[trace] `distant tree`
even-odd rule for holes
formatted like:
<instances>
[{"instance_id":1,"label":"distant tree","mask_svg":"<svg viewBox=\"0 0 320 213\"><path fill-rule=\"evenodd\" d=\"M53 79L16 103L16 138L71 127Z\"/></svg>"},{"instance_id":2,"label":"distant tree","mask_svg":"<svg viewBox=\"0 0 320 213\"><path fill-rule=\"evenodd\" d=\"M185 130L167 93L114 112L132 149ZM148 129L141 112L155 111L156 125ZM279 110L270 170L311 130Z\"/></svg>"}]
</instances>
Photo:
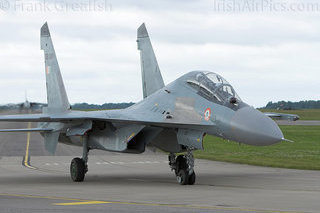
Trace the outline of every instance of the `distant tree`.
<instances>
[{"instance_id":1,"label":"distant tree","mask_svg":"<svg viewBox=\"0 0 320 213\"><path fill-rule=\"evenodd\" d=\"M107 103L100 105L96 104L80 103L73 104L71 107L76 110L94 110L113 109L123 109L133 105L135 103L129 102L131 103ZM0 105L0 110L7 110L18 109L20 105L21 104L8 104L6 105Z\"/></svg>"},{"instance_id":2,"label":"distant tree","mask_svg":"<svg viewBox=\"0 0 320 213\"><path fill-rule=\"evenodd\" d=\"M320 100L317 101L313 100L308 100L310 101L301 101L297 102L285 101L281 101L273 103L274 102L269 101L265 107L262 108L267 109L282 109L286 110L303 109L319 109L320 107Z\"/></svg>"}]
</instances>

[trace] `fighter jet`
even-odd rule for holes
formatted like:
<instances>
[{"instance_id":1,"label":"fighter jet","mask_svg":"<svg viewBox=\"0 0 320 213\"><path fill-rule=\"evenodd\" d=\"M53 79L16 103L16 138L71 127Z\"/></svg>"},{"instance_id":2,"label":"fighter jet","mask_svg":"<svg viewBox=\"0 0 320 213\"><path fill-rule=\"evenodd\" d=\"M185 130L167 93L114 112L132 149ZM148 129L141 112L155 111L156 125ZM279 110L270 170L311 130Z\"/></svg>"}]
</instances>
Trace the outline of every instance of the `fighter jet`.
<instances>
[{"instance_id":1,"label":"fighter jet","mask_svg":"<svg viewBox=\"0 0 320 213\"><path fill-rule=\"evenodd\" d=\"M203 138L207 134L238 142L258 146L270 145L286 140L276 123L264 114L242 101L232 86L221 76L211 71L191 71L169 84L165 85L144 23L137 29L137 42L140 53L143 95L143 100L125 109L120 110L92 111L88 112L71 110L60 71L58 62L47 23L41 27L41 48L44 52L46 84L47 88L47 107L43 108L43 112L39 114L11 115L0 116L0 121L25 122L38 122L37 128L23 129L2 129L1 132L28 132L32 131L39 132L43 136L46 150L53 154L58 142L83 147L82 158L74 158L71 163L70 168L71 179L76 182L83 181L88 170L88 156L89 150L98 149L107 151L138 154L144 152L147 146L153 146L168 153L169 165L176 175L178 181L181 185L194 184L196 179L194 168L193 150L203 150Z\"/></svg>"},{"instance_id":2,"label":"fighter jet","mask_svg":"<svg viewBox=\"0 0 320 213\"><path fill-rule=\"evenodd\" d=\"M46 104L35 102L30 102L27 97L27 93L25 90L25 102L21 103L18 104L18 105L20 112L31 112L29 111L33 112L33 111L41 109L42 107L46 106Z\"/></svg>"}]
</instances>

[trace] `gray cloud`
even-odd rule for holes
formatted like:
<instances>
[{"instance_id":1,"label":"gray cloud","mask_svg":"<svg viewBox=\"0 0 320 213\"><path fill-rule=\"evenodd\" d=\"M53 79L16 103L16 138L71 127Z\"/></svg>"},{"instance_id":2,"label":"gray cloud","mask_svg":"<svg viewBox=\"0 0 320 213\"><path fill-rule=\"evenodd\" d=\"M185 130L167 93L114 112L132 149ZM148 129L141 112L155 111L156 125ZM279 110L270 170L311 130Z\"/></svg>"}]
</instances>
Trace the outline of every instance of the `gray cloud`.
<instances>
[{"instance_id":1,"label":"gray cloud","mask_svg":"<svg viewBox=\"0 0 320 213\"><path fill-rule=\"evenodd\" d=\"M211 7L211 1L141 1L133 3L125 0L109 3L113 5L113 10L105 12L98 11L76 12L0 12L0 74L0 103L21 102L24 98L24 90L28 90L28 96L35 101L45 101L45 90L43 56L39 46L39 29L44 22L48 21L68 93L71 103L80 102L100 103L122 101L138 101L142 98L141 87L139 54L136 48L136 29L142 22L146 22L164 79L168 83L186 72L197 69L204 70L212 70L219 73L232 83L242 98L254 106L263 106L267 101L320 99L319 75L320 22L317 14L305 13L296 14L290 13L279 14L265 13L214 13Z\"/></svg>"}]
</instances>

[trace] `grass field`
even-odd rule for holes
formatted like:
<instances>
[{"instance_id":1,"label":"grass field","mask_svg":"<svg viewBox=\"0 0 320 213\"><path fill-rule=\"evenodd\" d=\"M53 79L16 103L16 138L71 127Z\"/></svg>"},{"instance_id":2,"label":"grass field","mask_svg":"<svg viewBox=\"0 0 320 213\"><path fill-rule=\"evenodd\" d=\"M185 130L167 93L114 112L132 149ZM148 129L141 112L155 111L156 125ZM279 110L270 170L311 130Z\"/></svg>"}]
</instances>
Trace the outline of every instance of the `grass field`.
<instances>
[{"instance_id":1,"label":"grass field","mask_svg":"<svg viewBox=\"0 0 320 213\"><path fill-rule=\"evenodd\" d=\"M283 113L292 114L296 114L300 116L300 120L320 120L320 109L310 109L292 110L276 110L266 109L262 109L259 111L266 112L272 112Z\"/></svg>"},{"instance_id":2,"label":"grass field","mask_svg":"<svg viewBox=\"0 0 320 213\"><path fill-rule=\"evenodd\" d=\"M280 126L286 138L295 141L294 143L284 142L270 146L260 147L252 146L231 142L207 135L204 142L205 151L195 151L195 157L205 159L230 162L273 167L279 167L301 169L320 170L320 126Z\"/></svg>"}]
</instances>

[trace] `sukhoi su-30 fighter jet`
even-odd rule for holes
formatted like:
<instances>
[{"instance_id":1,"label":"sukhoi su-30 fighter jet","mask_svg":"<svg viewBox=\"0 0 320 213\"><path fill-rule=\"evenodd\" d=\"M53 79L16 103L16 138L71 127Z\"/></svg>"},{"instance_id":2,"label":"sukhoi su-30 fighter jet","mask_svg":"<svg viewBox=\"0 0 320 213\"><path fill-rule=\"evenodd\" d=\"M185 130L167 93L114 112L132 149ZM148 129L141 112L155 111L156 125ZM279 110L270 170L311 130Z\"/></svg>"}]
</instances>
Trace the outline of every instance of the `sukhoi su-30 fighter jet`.
<instances>
[{"instance_id":1,"label":"sukhoi su-30 fighter jet","mask_svg":"<svg viewBox=\"0 0 320 213\"><path fill-rule=\"evenodd\" d=\"M35 102L30 102L27 97L27 93L25 90L25 102L21 103L18 104L18 105L20 112L26 111L24 112L30 112L30 111L32 112L36 110L40 110L41 108L45 106L46 105L41 103Z\"/></svg>"},{"instance_id":2,"label":"sukhoi su-30 fighter jet","mask_svg":"<svg viewBox=\"0 0 320 213\"><path fill-rule=\"evenodd\" d=\"M47 100L48 106L44 108L41 114L0 115L0 121L25 122L38 122L37 128L23 129L4 129L0 132L39 132L43 136L46 150L53 154L58 142L83 147L82 158L73 158L70 167L71 180L78 182L83 181L88 169L88 150L97 149L108 151L139 154L144 152L147 146L155 147L169 153L169 165L176 175L179 183L183 185L195 183L193 150L203 150L203 138L207 134L242 143L258 146L269 145L286 140L276 123L267 116L296 120L296 115L270 114L266 115L243 102L229 83L221 76L215 73L207 71L192 71L182 76L168 85L164 84L145 24L141 25L138 29L137 36L138 50L140 51L143 95L143 100L126 109L118 110L94 111L85 112L71 110L67 96L47 23L41 27L41 48L44 52L47 93ZM186 153L177 156L176 153Z\"/></svg>"}]
</instances>

